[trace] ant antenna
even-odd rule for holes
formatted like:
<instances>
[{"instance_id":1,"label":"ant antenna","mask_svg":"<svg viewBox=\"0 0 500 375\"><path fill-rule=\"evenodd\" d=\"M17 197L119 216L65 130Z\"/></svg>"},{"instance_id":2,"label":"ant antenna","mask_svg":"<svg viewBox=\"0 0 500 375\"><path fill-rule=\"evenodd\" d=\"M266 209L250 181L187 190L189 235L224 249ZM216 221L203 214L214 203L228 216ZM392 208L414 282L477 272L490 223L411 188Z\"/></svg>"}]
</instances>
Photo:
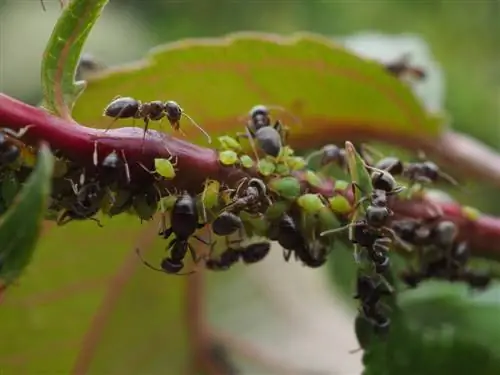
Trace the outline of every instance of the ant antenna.
<instances>
[{"instance_id":1,"label":"ant antenna","mask_svg":"<svg viewBox=\"0 0 500 375\"><path fill-rule=\"evenodd\" d=\"M258 163L260 161L255 144L255 143L251 134L247 126L245 126L245 132L249 142L252 149L252 151Z\"/></svg>"},{"instance_id":2,"label":"ant antenna","mask_svg":"<svg viewBox=\"0 0 500 375\"><path fill-rule=\"evenodd\" d=\"M209 134L199 125L195 122L193 118L188 115L183 111L181 112L183 117L184 116L197 128L205 135L209 144L213 143L212 142L212 140ZM180 131L180 128L179 129Z\"/></svg>"},{"instance_id":3,"label":"ant antenna","mask_svg":"<svg viewBox=\"0 0 500 375\"><path fill-rule=\"evenodd\" d=\"M296 125L299 125L301 128L302 126L302 122L299 117L295 115L290 111L284 107L283 106L275 105L265 105L268 109L272 110L276 110L284 113L288 115L292 118Z\"/></svg>"}]
</instances>

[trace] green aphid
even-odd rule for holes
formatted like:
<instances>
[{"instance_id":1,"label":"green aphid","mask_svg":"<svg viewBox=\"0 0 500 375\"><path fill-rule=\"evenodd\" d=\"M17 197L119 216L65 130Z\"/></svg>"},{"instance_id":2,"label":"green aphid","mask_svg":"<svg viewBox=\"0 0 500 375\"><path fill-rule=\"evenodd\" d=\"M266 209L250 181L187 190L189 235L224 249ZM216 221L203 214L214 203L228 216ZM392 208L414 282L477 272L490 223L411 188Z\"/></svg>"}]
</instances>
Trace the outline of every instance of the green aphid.
<instances>
[{"instance_id":1,"label":"green aphid","mask_svg":"<svg viewBox=\"0 0 500 375\"><path fill-rule=\"evenodd\" d=\"M294 171L302 170L307 167L307 163L305 159L301 157L289 157L287 158L286 159L286 163L290 168L290 169Z\"/></svg>"},{"instance_id":2,"label":"green aphid","mask_svg":"<svg viewBox=\"0 0 500 375\"><path fill-rule=\"evenodd\" d=\"M266 177L269 176L275 172L276 168L276 167L275 163L267 159L261 159L258 163L257 168L258 166L258 170L261 175Z\"/></svg>"},{"instance_id":3,"label":"green aphid","mask_svg":"<svg viewBox=\"0 0 500 375\"><path fill-rule=\"evenodd\" d=\"M343 196L339 194L335 195L335 196L328 199L328 202L331 210L337 214L343 215L351 212L353 207L351 205L349 201Z\"/></svg>"},{"instance_id":4,"label":"green aphid","mask_svg":"<svg viewBox=\"0 0 500 375\"><path fill-rule=\"evenodd\" d=\"M177 196L173 195L169 195L160 199L159 204L160 212L165 213L170 211L174 206L177 199Z\"/></svg>"},{"instance_id":5,"label":"green aphid","mask_svg":"<svg viewBox=\"0 0 500 375\"><path fill-rule=\"evenodd\" d=\"M305 214L312 215L317 214L321 209L325 207L324 199L318 194L313 194L309 193L301 196L297 199L297 203L302 209Z\"/></svg>"},{"instance_id":6,"label":"green aphid","mask_svg":"<svg viewBox=\"0 0 500 375\"><path fill-rule=\"evenodd\" d=\"M239 161L240 159L241 164L243 167L248 169L254 167L254 163L255 164L252 158L248 155L241 155Z\"/></svg>"},{"instance_id":7,"label":"green aphid","mask_svg":"<svg viewBox=\"0 0 500 375\"><path fill-rule=\"evenodd\" d=\"M293 177L285 177L281 178L272 179L268 184L269 189L277 194L284 199L293 200L297 199L301 193L301 186L299 180Z\"/></svg>"},{"instance_id":8,"label":"green aphid","mask_svg":"<svg viewBox=\"0 0 500 375\"><path fill-rule=\"evenodd\" d=\"M224 151L234 151L238 153L242 152L242 148L240 143L234 138L229 136L222 136L218 138L218 140L221 146L221 150Z\"/></svg>"},{"instance_id":9,"label":"green aphid","mask_svg":"<svg viewBox=\"0 0 500 375\"><path fill-rule=\"evenodd\" d=\"M305 177L307 181L311 186L316 187L321 187L322 183L322 182L318 175L315 173L309 170L305 172Z\"/></svg>"},{"instance_id":10,"label":"green aphid","mask_svg":"<svg viewBox=\"0 0 500 375\"><path fill-rule=\"evenodd\" d=\"M267 220L260 216L255 216L248 213L249 212L242 211L239 215L242 221L248 226L250 230L254 235L265 236L268 232L270 224Z\"/></svg>"},{"instance_id":11,"label":"green aphid","mask_svg":"<svg viewBox=\"0 0 500 375\"><path fill-rule=\"evenodd\" d=\"M278 201L270 205L266 211L265 216L268 219L272 221L278 219L288 210L290 206L289 202L282 201Z\"/></svg>"},{"instance_id":12,"label":"green aphid","mask_svg":"<svg viewBox=\"0 0 500 375\"><path fill-rule=\"evenodd\" d=\"M283 163L280 163L276 165L276 169L275 173L279 175L285 176L290 174L290 169L287 165Z\"/></svg>"},{"instance_id":13,"label":"green aphid","mask_svg":"<svg viewBox=\"0 0 500 375\"><path fill-rule=\"evenodd\" d=\"M281 150L281 157L288 158L294 155L294 150L289 146L283 146Z\"/></svg>"},{"instance_id":14,"label":"green aphid","mask_svg":"<svg viewBox=\"0 0 500 375\"><path fill-rule=\"evenodd\" d=\"M236 152L231 150L224 150L226 151L221 151L219 154L219 160L222 165L227 166L232 166L238 163L240 161Z\"/></svg>"},{"instance_id":15,"label":"green aphid","mask_svg":"<svg viewBox=\"0 0 500 375\"><path fill-rule=\"evenodd\" d=\"M166 179L171 179L175 178L176 174L175 169L175 165L171 163L172 162L168 159L160 158L155 158L154 161L155 172L159 174L161 176Z\"/></svg>"},{"instance_id":16,"label":"green aphid","mask_svg":"<svg viewBox=\"0 0 500 375\"><path fill-rule=\"evenodd\" d=\"M350 188L350 184L348 181L342 180L336 180L335 183L335 190L342 191L346 190L349 186Z\"/></svg>"},{"instance_id":17,"label":"green aphid","mask_svg":"<svg viewBox=\"0 0 500 375\"><path fill-rule=\"evenodd\" d=\"M212 209L219 204L219 200L220 182L216 180L206 180L205 185L204 191L201 195L201 201L205 208L206 209Z\"/></svg>"},{"instance_id":18,"label":"green aphid","mask_svg":"<svg viewBox=\"0 0 500 375\"><path fill-rule=\"evenodd\" d=\"M321 232L333 229L339 228L342 226L341 223L333 212L327 207L325 207L318 212L318 221L319 223L318 228Z\"/></svg>"}]
</instances>

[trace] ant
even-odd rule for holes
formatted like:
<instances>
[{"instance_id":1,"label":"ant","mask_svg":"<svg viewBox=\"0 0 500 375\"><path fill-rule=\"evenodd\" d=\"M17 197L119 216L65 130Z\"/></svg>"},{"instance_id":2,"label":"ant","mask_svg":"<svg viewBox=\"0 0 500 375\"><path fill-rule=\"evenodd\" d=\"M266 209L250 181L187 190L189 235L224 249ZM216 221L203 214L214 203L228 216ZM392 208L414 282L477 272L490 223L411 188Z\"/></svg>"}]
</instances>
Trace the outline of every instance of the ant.
<instances>
[{"instance_id":1,"label":"ant","mask_svg":"<svg viewBox=\"0 0 500 375\"><path fill-rule=\"evenodd\" d=\"M401 78L405 75L411 76L411 77L416 79L421 80L425 79L427 75L423 69L419 67L411 66L409 60L410 57L409 54L405 54L395 61L390 63L384 64L385 69L390 73L397 77L397 78Z\"/></svg>"},{"instance_id":2,"label":"ant","mask_svg":"<svg viewBox=\"0 0 500 375\"><path fill-rule=\"evenodd\" d=\"M356 294L353 298L359 299L361 303L361 307L360 311L363 317L371 323L377 333L386 333L390 326L391 321L389 317L385 316L381 311L380 305L381 301L384 296L391 296L392 292L385 287L381 282L377 283L369 277L364 275L359 275L357 279Z\"/></svg>"},{"instance_id":3,"label":"ant","mask_svg":"<svg viewBox=\"0 0 500 375\"><path fill-rule=\"evenodd\" d=\"M261 180L257 178L253 178L249 180L244 191L240 193L241 188L245 182L245 180L240 184L236 190L234 200L226 206L225 210L236 214L243 210L252 213L259 213L265 197L267 200L266 204L272 204L267 196L267 189L265 183Z\"/></svg>"},{"instance_id":4,"label":"ant","mask_svg":"<svg viewBox=\"0 0 500 375\"><path fill-rule=\"evenodd\" d=\"M200 224L198 212L195 198L185 192L177 198L171 211L171 226L158 234L167 240L173 233L176 237L166 246L170 251L170 255L163 259L161 263L161 269L157 268L153 266L143 259L138 249L137 252L140 258L145 265L154 270L171 274L178 274L184 268L184 259L188 250L196 263L199 260L195 251L189 243L190 237L194 237L199 241L207 245L211 245L194 234L200 228L204 227L204 223ZM193 271L186 274L194 273Z\"/></svg>"},{"instance_id":5,"label":"ant","mask_svg":"<svg viewBox=\"0 0 500 375\"><path fill-rule=\"evenodd\" d=\"M182 133L180 126L180 121L182 116L187 117L193 125L199 129L207 138L208 142L211 143L211 138L206 131L202 128L189 116L182 109L176 101L168 101L164 102L157 100L144 103L131 97L125 97L117 96L108 104L104 110L103 115L114 119L105 131L109 130L112 123L118 119L123 118L143 119L144 123L144 131L143 140L147 132L150 121L159 121L166 117L173 129Z\"/></svg>"},{"instance_id":6,"label":"ant","mask_svg":"<svg viewBox=\"0 0 500 375\"><path fill-rule=\"evenodd\" d=\"M242 245L242 240L231 243L228 240L228 248L220 254L219 259L210 258L205 262L207 269L219 271L223 271L227 270L241 259L246 265L256 263L264 259L268 254L271 247L271 243L265 240L257 241ZM232 247L230 246L236 242L237 247Z\"/></svg>"},{"instance_id":7,"label":"ant","mask_svg":"<svg viewBox=\"0 0 500 375\"><path fill-rule=\"evenodd\" d=\"M382 170L384 170L393 175L398 175L402 177L407 178L413 183L428 184L438 182L439 180L443 180L453 185L458 185L457 181L447 174L440 170L437 164L427 160L425 160L424 155L420 152L419 157L422 161L405 163L399 159L394 157L387 157L380 160L375 164L375 168Z\"/></svg>"},{"instance_id":8,"label":"ant","mask_svg":"<svg viewBox=\"0 0 500 375\"><path fill-rule=\"evenodd\" d=\"M61 226L64 225L73 220L83 220L87 219L95 221L101 228L102 226L99 220L93 217L98 213L101 207L101 203L105 195L105 191L100 186L98 182L91 182L78 189L77 185L70 180L74 194L76 195L76 199L71 203L69 208L62 211L62 212L57 219L57 224Z\"/></svg>"},{"instance_id":9,"label":"ant","mask_svg":"<svg viewBox=\"0 0 500 375\"><path fill-rule=\"evenodd\" d=\"M262 105L256 105L250 110L249 115L250 118L245 127L245 133L237 133L235 137L240 138L245 137L251 140L255 139L262 150L268 155L275 157L279 157L284 142L286 142L288 135L288 128L282 125L278 119L273 125L270 115L270 107ZM281 107L275 107L283 110Z\"/></svg>"},{"instance_id":10,"label":"ant","mask_svg":"<svg viewBox=\"0 0 500 375\"><path fill-rule=\"evenodd\" d=\"M221 236L228 236L234 233L239 230L243 227L243 223L240 217L233 213L225 211L225 212L220 213L218 217L213 221L211 227L214 234Z\"/></svg>"},{"instance_id":11,"label":"ant","mask_svg":"<svg viewBox=\"0 0 500 375\"><path fill-rule=\"evenodd\" d=\"M296 259L300 260L305 265L311 268L317 268L325 264L327 260L326 256L327 252L323 245L318 241L312 244L307 244L299 230L294 219L289 214L284 214L273 229L271 235L282 247L284 251L283 253L284 259L287 263L290 259L293 252ZM316 252L316 256L312 254Z\"/></svg>"}]
</instances>

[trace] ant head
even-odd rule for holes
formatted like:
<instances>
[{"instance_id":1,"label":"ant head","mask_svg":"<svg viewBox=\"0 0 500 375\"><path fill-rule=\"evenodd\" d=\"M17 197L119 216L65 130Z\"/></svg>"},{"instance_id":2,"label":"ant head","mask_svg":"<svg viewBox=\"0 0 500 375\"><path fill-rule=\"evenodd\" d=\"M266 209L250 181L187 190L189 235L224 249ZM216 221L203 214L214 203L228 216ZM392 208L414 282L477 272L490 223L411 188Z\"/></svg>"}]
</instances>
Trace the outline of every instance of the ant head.
<instances>
[{"instance_id":1,"label":"ant head","mask_svg":"<svg viewBox=\"0 0 500 375\"><path fill-rule=\"evenodd\" d=\"M426 176L432 180L436 180L439 176L440 169L439 168L436 164L430 161L426 161L422 163L422 169L425 175Z\"/></svg>"},{"instance_id":2,"label":"ant head","mask_svg":"<svg viewBox=\"0 0 500 375\"><path fill-rule=\"evenodd\" d=\"M373 188L377 190L382 190L388 193L393 193L398 191L398 185L396 181L392 175L388 172L381 170L377 170L371 173L371 177Z\"/></svg>"},{"instance_id":3,"label":"ant head","mask_svg":"<svg viewBox=\"0 0 500 375\"><path fill-rule=\"evenodd\" d=\"M435 226L436 243L437 241L439 245L448 246L452 244L455 240L457 236L458 232L457 226L451 221L442 221Z\"/></svg>"},{"instance_id":4,"label":"ant head","mask_svg":"<svg viewBox=\"0 0 500 375\"><path fill-rule=\"evenodd\" d=\"M164 103L164 107L168 120L172 122L176 122L180 121L183 111L182 109L177 102L173 101L168 101Z\"/></svg>"},{"instance_id":5,"label":"ant head","mask_svg":"<svg viewBox=\"0 0 500 375\"><path fill-rule=\"evenodd\" d=\"M257 116L261 116L268 117L269 115L269 110L266 106L262 105L257 105L253 107L252 107L250 111L249 110L249 115L252 119L256 117Z\"/></svg>"},{"instance_id":6,"label":"ant head","mask_svg":"<svg viewBox=\"0 0 500 375\"><path fill-rule=\"evenodd\" d=\"M165 272L171 274L176 274L180 272L184 266L182 262L172 262L172 260L168 257L167 257L162 260L161 265L161 269Z\"/></svg>"}]
</instances>

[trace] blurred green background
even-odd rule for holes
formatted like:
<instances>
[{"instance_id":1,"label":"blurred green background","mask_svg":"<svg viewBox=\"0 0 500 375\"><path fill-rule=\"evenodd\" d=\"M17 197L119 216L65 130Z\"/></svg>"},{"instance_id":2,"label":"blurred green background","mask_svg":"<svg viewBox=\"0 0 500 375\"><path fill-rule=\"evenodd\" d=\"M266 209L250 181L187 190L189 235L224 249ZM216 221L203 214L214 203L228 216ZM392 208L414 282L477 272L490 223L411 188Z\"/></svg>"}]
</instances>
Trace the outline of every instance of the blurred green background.
<instances>
[{"instance_id":1,"label":"blurred green background","mask_svg":"<svg viewBox=\"0 0 500 375\"><path fill-rule=\"evenodd\" d=\"M500 149L500 121L498 105L500 101L500 0L460 1L321 1L305 0L283 1L226 1L218 0L166 1L122 0L111 1L91 35L86 51L107 65L129 62L142 57L150 48L162 43L188 37L216 37L233 31L254 30L287 33L306 30L334 37L351 35L363 31L370 31L393 34L409 33L419 35L427 42L436 60L440 63L445 75L445 109L450 113L454 129L470 134L496 149ZM44 13L38 0L23 1L11 0L0 0L0 91L34 104L40 100L39 74L41 54L59 12L58 0L45 0L48 11ZM469 182L468 192L454 192L464 203L475 206L490 213L500 213L500 200L497 193L488 185ZM344 269L339 260L333 268L337 279L348 285L352 275L338 273ZM118 337L121 326L117 325L110 332ZM129 291L133 295L140 292L142 283L134 285L139 291ZM90 251L89 262L92 255L97 256L97 251ZM65 237L52 234L52 239ZM102 267L115 267L117 262ZM152 298L162 296L152 293ZM59 239L62 247L65 240ZM89 243L78 246L93 246ZM130 241L128 236L123 242Z\"/></svg>"}]
</instances>

